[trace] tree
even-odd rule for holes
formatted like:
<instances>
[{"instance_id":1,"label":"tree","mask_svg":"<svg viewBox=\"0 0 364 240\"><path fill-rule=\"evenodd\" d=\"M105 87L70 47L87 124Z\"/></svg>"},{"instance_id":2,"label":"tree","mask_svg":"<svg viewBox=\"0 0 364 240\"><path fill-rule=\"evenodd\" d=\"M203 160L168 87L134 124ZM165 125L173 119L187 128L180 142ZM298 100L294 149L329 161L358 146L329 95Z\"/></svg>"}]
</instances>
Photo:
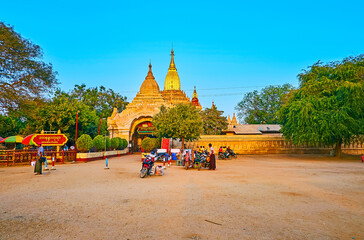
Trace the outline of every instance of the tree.
<instances>
[{"instance_id":1,"label":"tree","mask_svg":"<svg viewBox=\"0 0 364 240\"><path fill-rule=\"evenodd\" d=\"M42 130L51 130L55 131L59 129L62 132L66 134L69 139L69 143L74 144L76 124L76 116L78 111L78 136L84 134L88 134L92 137L97 135L99 120L95 111L90 109L90 107L74 98L74 97L64 92L58 90L52 100L50 100L41 108L36 109L37 113L34 119L29 124L29 132L39 132ZM99 134L105 135L106 130L105 130Z\"/></svg>"},{"instance_id":2,"label":"tree","mask_svg":"<svg viewBox=\"0 0 364 240\"><path fill-rule=\"evenodd\" d=\"M299 89L292 94L287 102L280 111L280 119L283 125L282 130L284 135L288 140L292 140L294 144L304 144L302 143L314 144L335 145L336 156L341 158L341 147L342 143L350 143L355 140L363 140L364 130L364 55L360 55L356 57L350 57L338 62L332 62L325 64L318 62L298 75L300 83Z\"/></svg>"},{"instance_id":3,"label":"tree","mask_svg":"<svg viewBox=\"0 0 364 240\"><path fill-rule=\"evenodd\" d=\"M222 130L223 130L227 129L228 125L227 118L223 116L222 117L223 111L218 111L215 105L214 105L210 108L206 108L205 110L201 111L201 115L203 122L204 134L211 135L217 135L221 134Z\"/></svg>"},{"instance_id":4,"label":"tree","mask_svg":"<svg viewBox=\"0 0 364 240\"><path fill-rule=\"evenodd\" d=\"M101 118L106 118L111 116L113 108L117 108L119 112L123 111L128 103L126 100L127 98L122 96L118 93L116 93L111 89L107 89L103 86L91 88L86 88L85 83L80 85L75 85L74 89L69 93L72 96L87 105L93 110L95 110L98 117Z\"/></svg>"},{"instance_id":5,"label":"tree","mask_svg":"<svg viewBox=\"0 0 364 240\"><path fill-rule=\"evenodd\" d=\"M179 104L172 108L168 109L162 106L159 113L154 116L152 120L152 124L156 127L156 132L157 136L161 138L163 137L167 138L182 139L182 147L184 147L184 140L188 141L198 139L203 131L203 123L199 111L195 107L188 104Z\"/></svg>"},{"instance_id":6,"label":"tree","mask_svg":"<svg viewBox=\"0 0 364 240\"><path fill-rule=\"evenodd\" d=\"M285 84L281 86L270 86L263 88L261 92L258 92L257 90L245 94L242 101L241 100L235 108L238 112L237 117L243 122L250 124L259 124L263 123L270 124L279 124L278 112L280 108L283 104L285 99L285 96L291 92L294 88L289 84Z\"/></svg>"},{"instance_id":7,"label":"tree","mask_svg":"<svg viewBox=\"0 0 364 240\"><path fill-rule=\"evenodd\" d=\"M41 48L37 45L28 40L23 38L20 34L16 33L13 28L0 21L0 96L0 112L5 113L18 111L22 109L26 109L28 104L34 100L38 100L44 97L44 95L52 91L58 83L56 75L51 64L44 63L41 59L43 54Z\"/></svg>"},{"instance_id":8,"label":"tree","mask_svg":"<svg viewBox=\"0 0 364 240\"><path fill-rule=\"evenodd\" d=\"M17 135L25 128L25 124L27 124L19 118L12 115L12 114L7 116L3 115L0 114L0 136L2 137L6 137L10 136Z\"/></svg>"},{"instance_id":9,"label":"tree","mask_svg":"<svg viewBox=\"0 0 364 240\"><path fill-rule=\"evenodd\" d=\"M85 152L89 151L89 149L93 147L93 142L91 137L87 134L82 134L77 140L77 149L81 151L81 152Z\"/></svg>"}]
</instances>

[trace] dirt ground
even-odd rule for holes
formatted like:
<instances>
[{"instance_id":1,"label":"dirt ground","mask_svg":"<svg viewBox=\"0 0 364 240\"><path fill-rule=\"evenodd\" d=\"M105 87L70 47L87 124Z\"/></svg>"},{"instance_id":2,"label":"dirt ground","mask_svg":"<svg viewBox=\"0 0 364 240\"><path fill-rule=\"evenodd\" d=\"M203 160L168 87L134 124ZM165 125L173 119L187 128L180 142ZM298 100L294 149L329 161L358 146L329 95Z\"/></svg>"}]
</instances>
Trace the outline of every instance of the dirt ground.
<instances>
[{"instance_id":1,"label":"dirt ground","mask_svg":"<svg viewBox=\"0 0 364 240\"><path fill-rule=\"evenodd\" d=\"M358 239L364 239L364 164L357 160L342 160L316 155L258 155L241 156L233 160L217 160L217 171L184 170L180 165L167 168L166 176L154 176L143 179L139 178L140 162L140 154L109 159L110 170L104 170L104 160L86 163L58 165L56 171L48 171L40 176L34 176L32 166L0 168L0 239L179 239Z\"/></svg>"}]
</instances>

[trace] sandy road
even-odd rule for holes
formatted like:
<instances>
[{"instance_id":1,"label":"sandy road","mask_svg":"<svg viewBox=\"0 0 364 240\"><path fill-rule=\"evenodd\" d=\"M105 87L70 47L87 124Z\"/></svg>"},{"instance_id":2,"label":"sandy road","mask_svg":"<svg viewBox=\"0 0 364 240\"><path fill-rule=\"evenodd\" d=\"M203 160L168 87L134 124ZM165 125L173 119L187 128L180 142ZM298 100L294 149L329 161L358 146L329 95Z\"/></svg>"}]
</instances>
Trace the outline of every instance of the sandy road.
<instances>
[{"instance_id":1,"label":"sandy road","mask_svg":"<svg viewBox=\"0 0 364 240\"><path fill-rule=\"evenodd\" d=\"M57 166L57 170L46 172L41 176L34 176L32 167L0 168L0 239L202 239L353 239L364 239L364 165L357 161L338 161L326 157L311 155L295 155L241 156L237 159L227 161L217 160L217 171L200 170L185 170L175 165L167 169L166 176L156 176L140 179L138 173L140 169L139 155L109 159L110 170L104 170L104 161L96 161L83 164L69 164Z\"/></svg>"}]
</instances>

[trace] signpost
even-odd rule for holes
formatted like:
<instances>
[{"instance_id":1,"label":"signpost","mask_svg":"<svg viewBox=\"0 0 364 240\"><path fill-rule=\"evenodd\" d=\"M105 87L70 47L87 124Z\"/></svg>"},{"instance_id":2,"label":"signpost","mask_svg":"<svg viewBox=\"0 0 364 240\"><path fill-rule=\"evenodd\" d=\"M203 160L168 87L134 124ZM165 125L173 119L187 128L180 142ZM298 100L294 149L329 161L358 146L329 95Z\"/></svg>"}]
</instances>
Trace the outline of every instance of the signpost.
<instances>
[{"instance_id":1,"label":"signpost","mask_svg":"<svg viewBox=\"0 0 364 240\"><path fill-rule=\"evenodd\" d=\"M66 142L67 144L68 138L63 134L35 134L34 138L33 136L33 141L36 146L40 143L44 146L63 146Z\"/></svg>"}]
</instances>

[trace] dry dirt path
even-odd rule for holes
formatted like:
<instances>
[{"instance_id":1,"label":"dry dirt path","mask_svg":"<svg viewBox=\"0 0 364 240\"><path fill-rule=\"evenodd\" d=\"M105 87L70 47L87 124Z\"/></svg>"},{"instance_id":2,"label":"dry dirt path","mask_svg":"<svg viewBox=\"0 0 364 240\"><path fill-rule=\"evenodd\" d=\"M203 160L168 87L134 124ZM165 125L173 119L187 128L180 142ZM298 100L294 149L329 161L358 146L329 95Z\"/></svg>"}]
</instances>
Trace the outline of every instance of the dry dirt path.
<instances>
[{"instance_id":1,"label":"dry dirt path","mask_svg":"<svg viewBox=\"0 0 364 240\"><path fill-rule=\"evenodd\" d=\"M241 156L237 159L227 161L217 160L217 171L200 170L185 170L175 165L167 169L166 176L154 176L143 179L139 179L140 155L134 155L109 159L110 170L104 170L104 161L97 161L81 164L58 165L56 171L49 171L40 176L32 175L33 167L0 168L0 239L186 239L343 239L364 239L364 165L357 161L339 161L315 155L295 155Z\"/></svg>"}]
</instances>

